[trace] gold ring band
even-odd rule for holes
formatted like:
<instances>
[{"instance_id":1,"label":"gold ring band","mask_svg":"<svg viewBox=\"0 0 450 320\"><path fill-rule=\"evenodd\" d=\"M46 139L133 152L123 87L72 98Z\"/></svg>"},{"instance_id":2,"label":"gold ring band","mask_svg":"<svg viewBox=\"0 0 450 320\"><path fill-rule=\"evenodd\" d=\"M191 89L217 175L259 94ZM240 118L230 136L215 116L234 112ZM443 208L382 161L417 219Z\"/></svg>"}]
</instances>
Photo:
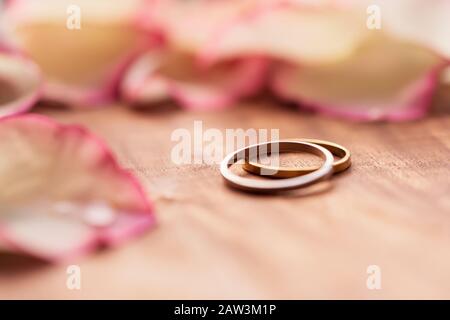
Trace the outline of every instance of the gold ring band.
<instances>
[{"instance_id":1,"label":"gold ring band","mask_svg":"<svg viewBox=\"0 0 450 320\"><path fill-rule=\"evenodd\" d=\"M332 153L322 146L308 142L291 140L283 140L281 141L265 142L249 146L238 150L226 156L220 166L220 172L228 184L233 187L241 190L255 192L272 192L286 190L290 190L308 186L317 182L321 181L330 177L333 171L332 167L334 159ZM323 164L314 171L301 176L293 177L281 180L257 180L250 178L242 177L232 172L230 168L233 164L241 160L248 160L252 155L259 154L263 147L262 154L266 154L271 153L274 145L278 146L279 152L285 152L306 151L321 156L324 160Z\"/></svg>"},{"instance_id":2,"label":"gold ring band","mask_svg":"<svg viewBox=\"0 0 450 320\"><path fill-rule=\"evenodd\" d=\"M262 171L271 172L271 175L263 175L271 178L290 178L300 176L315 171L319 168L318 166L301 168L295 167L273 167L261 164L248 158L247 157L243 167L247 172L263 176ZM292 139L291 141L300 141L312 143L323 147L330 151L334 155L340 158L333 163L333 172L336 173L341 172L349 168L351 164L351 155L349 150L342 146L332 142L314 139Z\"/></svg>"}]
</instances>

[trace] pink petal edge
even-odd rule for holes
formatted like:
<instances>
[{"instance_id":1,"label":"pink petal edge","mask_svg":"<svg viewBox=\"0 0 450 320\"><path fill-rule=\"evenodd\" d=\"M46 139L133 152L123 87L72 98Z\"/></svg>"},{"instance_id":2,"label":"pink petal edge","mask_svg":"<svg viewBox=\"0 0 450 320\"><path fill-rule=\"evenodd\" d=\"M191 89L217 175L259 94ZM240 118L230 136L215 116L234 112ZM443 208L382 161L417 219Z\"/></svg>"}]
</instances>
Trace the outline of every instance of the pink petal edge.
<instances>
[{"instance_id":1,"label":"pink petal edge","mask_svg":"<svg viewBox=\"0 0 450 320\"><path fill-rule=\"evenodd\" d=\"M112 71L110 75L106 77L105 81L102 86L90 89L85 88L83 89L67 85L56 83L45 83L43 90L43 99L60 102L67 103L72 107L82 109L89 109L95 107L102 107L109 103L114 102L117 96L118 85L129 67L137 56L143 51L139 49L125 57Z\"/></svg>"},{"instance_id":2,"label":"pink petal edge","mask_svg":"<svg viewBox=\"0 0 450 320\"><path fill-rule=\"evenodd\" d=\"M431 105L432 98L435 91L439 84L439 75L448 63L445 63L434 68L425 76L403 90L398 96L408 97L410 105L408 108L399 110L395 103L391 106L383 106L383 112L376 113L368 111L356 111L346 110L340 105L322 104L300 97L294 97L284 91L282 82L275 79L270 85L273 92L281 98L286 100L295 102L302 109L316 112L331 117L337 117L353 121L357 121L361 122L366 121L404 121L420 119L426 115ZM359 109L364 110L364 106L360 106Z\"/></svg>"},{"instance_id":3,"label":"pink petal edge","mask_svg":"<svg viewBox=\"0 0 450 320\"><path fill-rule=\"evenodd\" d=\"M194 96L190 94L189 90L186 90L175 82L171 82L170 89L172 97L182 106L190 110L218 110L226 108L230 106L242 98L251 96L257 93L263 86L266 82L266 74L268 63L266 59L262 58L248 58L241 62L241 64L236 68L241 70L235 84L232 88L224 88L223 92L208 100L196 100Z\"/></svg>"},{"instance_id":4,"label":"pink petal edge","mask_svg":"<svg viewBox=\"0 0 450 320\"><path fill-rule=\"evenodd\" d=\"M76 248L63 254L56 256L47 255L45 252L39 252L27 247L16 240L0 222L0 242L2 242L8 247L20 253L28 255L48 262L61 263L89 253L100 247L106 246L113 247L122 242L141 234L149 228L155 225L156 221L154 214L154 210L141 185L132 173L120 167L109 149L104 142L83 127L78 125L63 125L45 116L34 114L26 114L24 115L13 115L6 117L0 119L0 125L8 121L13 121L17 119L25 119L31 121L35 121L45 125L52 129L65 133L69 132L73 134L80 135L97 145L98 149L101 153L101 160L98 165L106 162L113 166L114 170L132 185L140 200L139 207L139 211L127 212L121 212L127 217L135 215L133 218L139 217L125 229L120 232L116 232L107 228L103 230L97 228L97 232L93 232L91 237L86 239Z\"/></svg>"},{"instance_id":5,"label":"pink petal edge","mask_svg":"<svg viewBox=\"0 0 450 320\"><path fill-rule=\"evenodd\" d=\"M231 105L241 98L250 96L258 92L266 82L266 76L268 65L267 59L255 57L241 60L236 66L234 72L240 75L232 85L220 88L220 92L213 93L207 98L203 97L197 98L194 93L190 91L189 87L190 83L185 83L169 78L158 72L157 67L153 72L145 75L133 72L133 65L130 69L130 73L123 78L123 85L121 89L123 98L130 103L144 103L147 101L141 101L142 92L145 91L146 84L149 79L154 79L165 85L167 90L168 98L171 98L184 108L190 110L217 110L225 108ZM193 86L202 87L198 84L193 84Z\"/></svg>"},{"instance_id":6,"label":"pink petal edge","mask_svg":"<svg viewBox=\"0 0 450 320\"><path fill-rule=\"evenodd\" d=\"M37 102L41 97L43 93L43 76L39 68L33 61L29 59L25 56L17 52L6 46L2 46L0 49L0 55L4 55L11 59L15 59L21 62L29 72L28 77L35 77L38 84L30 93L15 100L6 104L7 107L13 109L14 111L10 113L2 115L0 111L0 119L10 116L24 113L31 109ZM0 109L4 106L0 105Z\"/></svg>"},{"instance_id":7,"label":"pink petal edge","mask_svg":"<svg viewBox=\"0 0 450 320\"><path fill-rule=\"evenodd\" d=\"M215 54L217 42L232 29L235 25L240 24L244 24L252 19L254 19L264 15L272 10L276 10L278 9L295 5L291 0L276 0L271 3L264 3L257 5L251 10L237 16L233 19L231 19L217 28L214 33L214 37L211 37L211 41L205 45L205 46L198 54L198 60L200 65L204 66L208 66L216 63L218 59Z\"/></svg>"},{"instance_id":8,"label":"pink petal edge","mask_svg":"<svg viewBox=\"0 0 450 320\"><path fill-rule=\"evenodd\" d=\"M61 81L55 82L46 81L44 72L42 72L43 84L41 89L40 98L44 100L59 102L66 104L73 108L86 109L104 106L115 101L118 95L118 87L121 79L128 68L139 55L150 46L152 45L159 33L155 31L155 33L148 39L141 38L136 45L127 52L123 54L120 60L110 67L109 73L105 75L102 82L98 85L90 88L74 85L66 84ZM5 5L5 15L12 15L9 19L21 21L20 12L22 8L27 6L27 1L23 0L8 0ZM9 34L7 38L7 45L9 50L24 56L28 55L24 50L24 48L16 47L14 36ZM136 12L134 15L130 16L127 25L138 33L144 33L140 25L136 23L137 17L142 13ZM141 6L145 7L146 0L140 0Z\"/></svg>"},{"instance_id":9,"label":"pink petal edge","mask_svg":"<svg viewBox=\"0 0 450 320\"><path fill-rule=\"evenodd\" d=\"M199 64L203 66L209 66L221 59L217 52L217 46L236 25L243 25L270 13L275 10L292 9L306 8L310 10L319 10L324 8L340 10L350 8L346 0L327 0L315 2L307 0L275 0L271 1L261 1L261 3L256 2L253 8L242 13L222 24L214 32L210 41L206 43L204 47L199 50L198 57ZM280 57L272 56L272 54L265 52L259 52L257 56L263 56L269 59L280 59Z\"/></svg>"}]
</instances>

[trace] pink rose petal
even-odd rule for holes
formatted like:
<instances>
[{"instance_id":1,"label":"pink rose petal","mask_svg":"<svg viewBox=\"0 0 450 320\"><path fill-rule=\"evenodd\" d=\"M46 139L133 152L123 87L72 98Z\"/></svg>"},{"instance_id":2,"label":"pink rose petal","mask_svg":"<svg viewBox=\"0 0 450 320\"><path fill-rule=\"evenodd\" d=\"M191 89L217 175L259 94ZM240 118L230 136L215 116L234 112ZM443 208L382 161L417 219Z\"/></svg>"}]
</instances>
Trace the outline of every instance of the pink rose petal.
<instances>
[{"instance_id":1,"label":"pink rose petal","mask_svg":"<svg viewBox=\"0 0 450 320\"><path fill-rule=\"evenodd\" d=\"M341 0L346 2L347 7L355 9L360 13L365 13L368 6L379 6L381 17L381 27L385 32L403 39L411 41L430 48L450 60L450 0L435 0L431 1L427 0Z\"/></svg>"},{"instance_id":2,"label":"pink rose petal","mask_svg":"<svg viewBox=\"0 0 450 320\"><path fill-rule=\"evenodd\" d=\"M176 0L147 0L147 5L138 17L138 24L143 28L151 32L156 29L160 30L169 46L185 53L194 54L198 52L215 34L217 30L252 7L258 2L265 2L268 0L231 0L221 1L199 0L182 1Z\"/></svg>"},{"instance_id":3,"label":"pink rose petal","mask_svg":"<svg viewBox=\"0 0 450 320\"><path fill-rule=\"evenodd\" d=\"M285 64L280 66L275 70L272 82L272 88L276 94L289 100L298 102L301 107L318 111L327 114L357 120L407 120L419 118L425 115L430 105L432 95L438 83L439 74L444 66L444 60L429 50L412 44L401 42L379 35L373 37L362 46L355 55L342 62L321 66L298 66Z\"/></svg>"},{"instance_id":4,"label":"pink rose petal","mask_svg":"<svg viewBox=\"0 0 450 320\"><path fill-rule=\"evenodd\" d=\"M41 95L42 83L42 77L39 68L31 61L21 56L11 53L0 52L0 118L11 115L24 112L28 110L34 105Z\"/></svg>"},{"instance_id":5,"label":"pink rose petal","mask_svg":"<svg viewBox=\"0 0 450 320\"><path fill-rule=\"evenodd\" d=\"M240 98L252 95L259 91L265 81L267 63L265 59L252 58L231 62L224 62L206 69L196 66L194 56L172 53L163 50L159 52L154 51L148 52L135 62L125 76L121 86L122 95L126 101L136 104L151 104L170 99L174 100L187 109L220 109L231 105Z\"/></svg>"},{"instance_id":6,"label":"pink rose petal","mask_svg":"<svg viewBox=\"0 0 450 320\"><path fill-rule=\"evenodd\" d=\"M279 1L257 3L250 9L229 21L208 38L200 54L200 58L206 65L225 58L258 55L268 56L274 58L301 63L316 64L329 63L343 59L351 55L367 35L367 29L363 19L342 7L336 1L322 1L318 2L306 1Z\"/></svg>"},{"instance_id":7,"label":"pink rose petal","mask_svg":"<svg viewBox=\"0 0 450 320\"><path fill-rule=\"evenodd\" d=\"M154 224L153 210L140 184L130 173L120 167L105 144L81 127L59 124L46 117L30 114L0 119L0 181L2 192L0 196L0 245L4 250L28 254L45 260L56 261L71 259L79 255L87 253L101 246L109 246L118 244L146 230Z\"/></svg>"},{"instance_id":8,"label":"pink rose petal","mask_svg":"<svg viewBox=\"0 0 450 320\"><path fill-rule=\"evenodd\" d=\"M4 15L7 27L6 33L8 41L31 57L42 68L46 82L44 90L44 98L61 102L80 107L99 105L109 102L115 96L118 82L125 69L142 48L147 46L149 40L135 25L135 17L140 7L142 0L123 1L119 0L17 0L9 2ZM80 15L79 29L76 24L77 10L78 7Z\"/></svg>"}]
</instances>

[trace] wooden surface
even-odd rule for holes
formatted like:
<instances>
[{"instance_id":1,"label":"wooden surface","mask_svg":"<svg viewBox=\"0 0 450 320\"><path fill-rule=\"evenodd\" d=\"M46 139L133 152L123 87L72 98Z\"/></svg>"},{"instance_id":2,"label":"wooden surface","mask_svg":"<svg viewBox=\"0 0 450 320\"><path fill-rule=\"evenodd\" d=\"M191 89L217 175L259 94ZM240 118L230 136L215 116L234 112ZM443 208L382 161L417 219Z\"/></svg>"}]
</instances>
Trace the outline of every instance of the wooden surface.
<instances>
[{"instance_id":1,"label":"wooden surface","mask_svg":"<svg viewBox=\"0 0 450 320\"><path fill-rule=\"evenodd\" d=\"M82 288L79 292L66 289L66 265L54 266L15 257L3 257L0 261L0 298L292 298L450 298L450 114L448 101L441 100L439 108L424 120L406 123L357 124L315 116L266 100L249 101L228 111L209 113L187 113L166 105L152 112L133 111L119 106L91 112L83 111L74 112L46 109L41 111L65 122L84 124L108 142L122 164L135 173L145 187L157 210L158 226L150 232L116 249L103 251L74 262L80 265L82 274ZM276 196L258 196L232 191L224 185L217 166L199 165L177 166L170 161L171 133L176 128L192 129L194 120L203 120L204 128L280 128L281 138L308 137L332 140L348 147L353 152L353 165L349 171L332 180L332 185L319 190ZM367 290L368 265L378 265L381 269L382 290Z\"/></svg>"}]
</instances>

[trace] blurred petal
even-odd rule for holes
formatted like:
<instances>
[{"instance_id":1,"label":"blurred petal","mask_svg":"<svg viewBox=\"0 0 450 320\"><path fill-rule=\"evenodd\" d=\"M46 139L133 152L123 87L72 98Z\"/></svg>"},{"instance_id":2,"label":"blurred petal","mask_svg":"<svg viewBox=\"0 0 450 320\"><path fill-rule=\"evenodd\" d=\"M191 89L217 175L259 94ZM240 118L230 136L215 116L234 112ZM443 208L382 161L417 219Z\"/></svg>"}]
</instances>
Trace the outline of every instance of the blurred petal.
<instances>
[{"instance_id":1,"label":"blurred petal","mask_svg":"<svg viewBox=\"0 0 450 320\"><path fill-rule=\"evenodd\" d=\"M6 53L0 53L0 118L3 117L23 112L31 108L38 99L41 92L42 78L39 69L34 63L23 57Z\"/></svg>"},{"instance_id":2,"label":"blurred petal","mask_svg":"<svg viewBox=\"0 0 450 320\"><path fill-rule=\"evenodd\" d=\"M206 69L196 66L194 56L164 51L157 52L153 51L145 54L131 67L124 78L121 88L122 96L129 102L137 104L151 104L170 99L174 99L182 106L188 109L217 109L229 106L239 98L249 96L259 91L265 81L267 63L264 59L247 59L230 62L224 62Z\"/></svg>"},{"instance_id":3,"label":"blurred petal","mask_svg":"<svg viewBox=\"0 0 450 320\"><path fill-rule=\"evenodd\" d=\"M400 1L389 1L390 6L387 11L389 25L398 35L407 39L416 40L428 45L436 51L450 59L450 0L436 0L432 2L421 0L402 0Z\"/></svg>"},{"instance_id":4,"label":"blurred petal","mask_svg":"<svg viewBox=\"0 0 450 320\"><path fill-rule=\"evenodd\" d=\"M447 67L444 71L442 77L442 82L447 85L450 86L450 67Z\"/></svg>"},{"instance_id":5,"label":"blurred petal","mask_svg":"<svg viewBox=\"0 0 450 320\"><path fill-rule=\"evenodd\" d=\"M363 14L369 5L377 5L380 9L381 15L382 29L386 32L403 39L415 42L422 45L425 45L450 60L450 1L448 0L381 0L343 0Z\"/></svg>"},{"instance_id":6,"label":"blurred petal","mask_svg":"<svg viewBox=\"0 0 450 320\"><path fill-rule=\"evenodd\" d=\"M109 101L114 95L119 78L130 61L144 44L144 38L133 24L140 0L127 1L115 0L26 0L14 0L8 6L5 15L9 31L7 35L12 43L31 57L41 68L46 78L45 98L80 106L100 104Z\"/></svg>"},{"instance_id":7,"label":"blurred petal","mask_svg":"<svg viewBox=\"0 0 450 320\"><path fill-rule=\"evenodd\" d=\"M312 109L324 113L359 120L404 120L418 118L425 114L430 104L430 100L438 81L439 73L444 66L443 60L429 50L415 45L397 41L381 36L374 36L361 47L356 54L345 61L334 64L322 66L307 66L297 67L290 65L282 65L275 72L272 84L273 90L279 95L289 100L296 101L303 107Z\"/></svg>"},{"instance_id":8,"label":"blurred petal","mask_svg":"<svg viewBox=\"0 0 450 320\"><path fill-rule=\"evenodd\" d=\"M341 9L336 5L332 6L327 2L314 5L306 5L303 1L299 2L291 1L278 1L278 5L255 6L253 10L230 22L212 37L208 45L202 52L202 59L206 63L224 58L246 55L263 55L295 62L315 64L328 63L342 59L350 55L366 36L367 32L365 22L356 15Z\"/></svg>"},{"instance_id":9,"label":"blurred petal","mask_svg":"<svg viewBox=\"0 0 450 320\"><path fill-rule=\"evenodd\" d=\"M62 125L42 116L34 115L23 115L5 118L0 121L0 181L2 192L0 196L0 246L8 250L32 255L47 260L54 261L65 260L90 251L102 245L113 245L149 228L155 222L150 204L137 180L129 173L119 166L106 146L94 136L81 127Z\"/></svg>"},{"instance_id":10,"label":"blurred petal","mask_svg":"<svg viewBox=\"0 0 450 320\"><path fill-rule=\"evenodd\" d=\"M265 2L267 0L248 0L244 1L238 0L214 1L206 0L192 0L188 1L170 0L148 0L146 9L142 11L139 17L140 25L150 30L160 29L163 34L169 46L185 53L194 54L204 47L215 34L220 27L241 14L249 8L253 7L256 1Z\"/></svg>"}]
</instances>

